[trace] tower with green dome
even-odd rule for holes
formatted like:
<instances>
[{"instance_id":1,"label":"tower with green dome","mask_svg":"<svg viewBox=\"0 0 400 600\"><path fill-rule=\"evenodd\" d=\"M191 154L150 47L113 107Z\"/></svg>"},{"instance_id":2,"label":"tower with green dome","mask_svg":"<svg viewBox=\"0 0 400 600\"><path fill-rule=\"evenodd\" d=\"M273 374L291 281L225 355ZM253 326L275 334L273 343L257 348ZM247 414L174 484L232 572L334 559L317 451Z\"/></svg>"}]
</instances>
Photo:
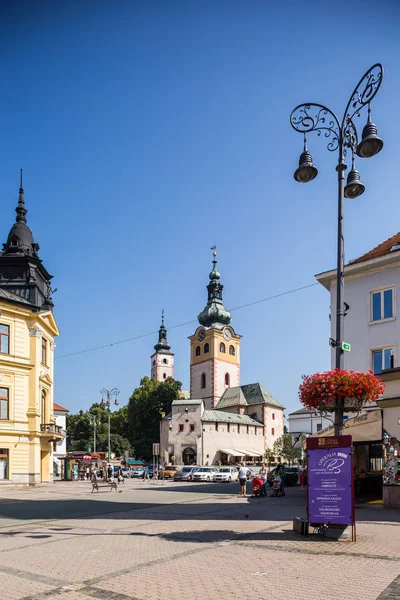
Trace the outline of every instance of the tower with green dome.
<instances>
[{"instance_id":1,"label":"tower with green dome","mask_svg":"<svg viewBox=\"0 0 400 600\"><path fill-rule=\"evenodd\" d=\"M221 282L221 276L217 269L217 263L215 247L213 247L213 267L209 275L209 282L207 286L208 297L206 306L198 316L199 326L193 335L189 337L191 350L190 367L190 398L203 398L206 409L213 409L227 388L240 385L240 342L241 336L236 333L230 324L232 319L231 314L224 306L222 294L224 286Z\"/></svg>"}]
</instances>

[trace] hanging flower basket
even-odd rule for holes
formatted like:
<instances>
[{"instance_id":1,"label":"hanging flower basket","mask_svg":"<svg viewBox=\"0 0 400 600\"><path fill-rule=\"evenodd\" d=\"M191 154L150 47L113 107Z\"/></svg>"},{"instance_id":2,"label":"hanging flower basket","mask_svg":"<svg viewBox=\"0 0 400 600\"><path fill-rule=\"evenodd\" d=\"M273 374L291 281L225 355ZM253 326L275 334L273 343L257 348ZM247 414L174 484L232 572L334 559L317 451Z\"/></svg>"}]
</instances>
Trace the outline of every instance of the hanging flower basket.
<instances>
[{"instance_id":1,"label":"hanging flower basket","mask_svg":"<svg viewBox=\"0 0 400 600\"><path fill-rule=\"evenodd\" d=\"M367 373L335 369L336 370L306 376L302 376L303 381L299 388L299 398L303 405L310 409L326 412L332 412L338 407L343 407L344 412L355 412L360 410L364 404L375 401L383 394L384 388L383 382L371 371Z\"/></svg>"}]
</instances>

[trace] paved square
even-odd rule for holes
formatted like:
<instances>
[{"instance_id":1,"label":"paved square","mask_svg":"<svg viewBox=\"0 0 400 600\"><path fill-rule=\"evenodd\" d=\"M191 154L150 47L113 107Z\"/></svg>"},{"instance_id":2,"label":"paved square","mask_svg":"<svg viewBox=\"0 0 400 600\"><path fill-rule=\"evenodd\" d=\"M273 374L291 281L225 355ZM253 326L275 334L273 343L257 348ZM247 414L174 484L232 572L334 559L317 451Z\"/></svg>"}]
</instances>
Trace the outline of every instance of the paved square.
<instances>
[{"instance_id":1,"label":"paved square","mask_svg":"<svg viewBox=\"0 0 400 600\"><path fill-rule=\"evenodd\" d=\"M239 498L236 484L149 483L128 480L117 492L102 490L92 495L88 482L62 482L34 489L0 488L0 597L9 600L87 600L92 597L101 600L209 600L220 598L258 600L277 595L284 600L390 600L400 598L400 511L386 511L380 508L364 508L357 511L357 543L328 541L317 536L302 537L292 532L292 518L305 514L305 492L298 488L288 488L285 498Z\"/></svg>"}]
</instances>

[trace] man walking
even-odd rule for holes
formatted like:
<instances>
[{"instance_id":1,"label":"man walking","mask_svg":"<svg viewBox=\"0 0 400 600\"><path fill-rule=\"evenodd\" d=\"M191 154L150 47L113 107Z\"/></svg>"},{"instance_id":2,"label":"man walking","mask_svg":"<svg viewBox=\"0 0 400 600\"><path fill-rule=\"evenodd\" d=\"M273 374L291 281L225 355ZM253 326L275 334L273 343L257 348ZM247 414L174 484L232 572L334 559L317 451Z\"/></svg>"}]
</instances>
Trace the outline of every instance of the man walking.
<instances>
[{"instance_id":1,"label":"man walking","mask_svg":"<svg viewBox=\"0 0 400 600\"><path fill-rule=\"evenodd\" d=\"M239 470L240 493L240 496L242 496L246 497L246 491L247 477L249 470L248 468L244 466L244 463L241 463L241 466Z\"/></svg>"}]
</instances>

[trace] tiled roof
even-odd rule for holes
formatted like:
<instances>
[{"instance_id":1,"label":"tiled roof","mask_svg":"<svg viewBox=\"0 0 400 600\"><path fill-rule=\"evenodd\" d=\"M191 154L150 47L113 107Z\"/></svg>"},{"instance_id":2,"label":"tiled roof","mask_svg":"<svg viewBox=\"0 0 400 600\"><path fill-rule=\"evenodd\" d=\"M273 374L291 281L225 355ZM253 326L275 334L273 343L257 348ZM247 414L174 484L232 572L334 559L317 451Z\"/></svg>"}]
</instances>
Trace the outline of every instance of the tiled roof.
<instances>
[{"instance_id":1,"label":"tiled roof","mask_svg":"<svg viewBox=\"0 0 400 600\"><path fill-rule=\"evenodd\" d=\"M54 402L53 405L53 410L56 411L65 412L69 412L69 410Z\"/></svg>"},{"instance_id":2,"label":"tiled roof","mask_svg":"<svg viewBox=\"0 0 400 600\"><path fill-rule=\"evenodd\" d=\"M316 411L313 411L307 408L303 408L289 414L289 417L293 415L298 415L307 414L309 415L314 414L312 413Z\"/></svg>"},{"instance_id":3,"label":"tiled roof","mask_svg":"<svg viewBox=\"0 0 400 600\"><path fill-rule=\"evenodd\" d=\"M370 260L384 256L400 250L400 231L382 243L358 258L350 262L349 264L354 264Z\"/></svg>"},{"instance_id":4,"label":"tiled roof","mask_svg":"<svg viewBox=\"0 0 400 600\"><path fill-rule=\"evenodd\" d=\"M232 406L246 406L263 403L267 404L267 405L282 409L284 408L262 385L258 383L228 388L225 391L215 408L220 409Z\"/></svg>"},{"instance_id":5,"label":"tiled roof","mask_svg":"<svg viewBox=\"0 0 400 600\"><path fill-rule=\"evenodd\" d=\"M30 303L29 301L22 297L8 290L4 289L0 289L0 298L3 299L29 305Z\"/></svg>"},{"instance_id":6,"label":"tiled roof","mask_svg":"<svg viewBox=\"0 0 400 600\"><path fill-rule=\"evenodd\" d=\"M252 418L247 415L241 415L233 413L226 412L218 410L204 410L201 421L206 421L232 423L236 423L246 425L255 425L262 426L262 423Z\"/></svg>"},{"instance_id":7,"label":"tiled roof","mask_svg":"<svg viewBox=\"0 0 400 600\"><path fill-rule=\"evenodd\" d=\"M177 399L172 402L172 406L181 405L199 405L202 403L202 399L183 399L179 398L181 399Z\"/></svg>"}]
</instances>

